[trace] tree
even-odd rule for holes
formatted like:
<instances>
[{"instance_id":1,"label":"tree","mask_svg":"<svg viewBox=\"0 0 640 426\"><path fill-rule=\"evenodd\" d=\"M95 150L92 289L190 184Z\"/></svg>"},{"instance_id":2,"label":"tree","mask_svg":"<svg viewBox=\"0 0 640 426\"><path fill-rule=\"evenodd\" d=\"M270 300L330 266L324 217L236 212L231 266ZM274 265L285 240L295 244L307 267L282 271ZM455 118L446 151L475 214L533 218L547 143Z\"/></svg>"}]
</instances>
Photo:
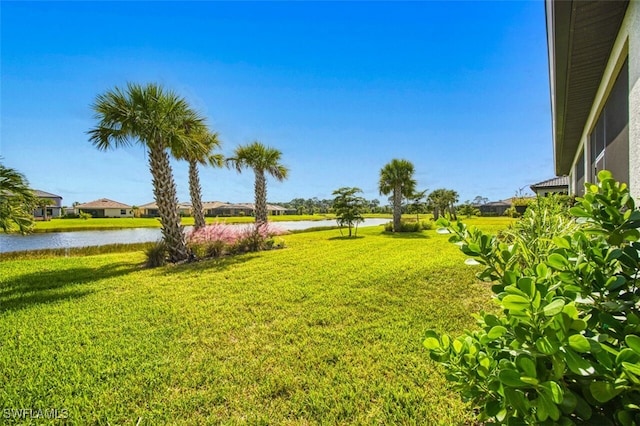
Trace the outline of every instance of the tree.
<instances>
[{"instance_id":1,"label":"tree","mask_svg":"<svg viewBox=\"0 0 640 426\"><path fill-rule=\"evenodd\" d=\"M471 204L475 206L478 206L486 204L489 202L489 199L485 197L479 195L474 198L472 203Z\"/></svg>"},{"instance_id":2,"label":"tree","mask_svg":"<svg viewBox=\"0 0 640 426\"><path fill-rule=\"evenodd\" d=\"M199 176L198 164L207 165L214 167L222 167L224 160L222 154L212 152L216 149L220 148L220 142L217 133L211 133L204 129L198 129L200 132L189 132L195 143L185 146L183 145L172 148L172 152L175 157L187 161L189 165L189 188L193 214L194 218L194 227L196 230L205 226L205 218L202 203L202 191Z\"/></svg>"},{"instance_id":3,"label":"tree","mask_svg":"<svg viewBox=\"0 0 640 426\"><path fill-rule=\"evenodd\" d=\"M423 200L426 196L427 190L422 191L418 191L414 192L407 197L408 202L408 209L416 213L416 219L419 223L419 214L425 210L425 203Z\"/></svg>"},{"instance_id":4,"label":"tree","mask_svg":"<svg viewBox=\"0 0 640 426\"><path fill-rule=\"evenodd\" d=\"M47 211L47 207L53 205L55 205L54 204L53 200L46 198L37 198L34 205L42 210L43 218L43 220L46 221L48 220Z\"/></svg>"},{"instance_id":5,"label":"tree","mask_svg":"<svg viewBox=\"0 0 640 426\"><path fill-rule=\"evenodd\" d=\"M443 188L432 191L428 196L428 200L434 210L434 220L437 220L441 214L444 215L448 212L451 219L457 220L454 206L458 201L458 194L456 191Z\"/></svg>"},{"instance_id":6,"label":"tree","mask_svg":"<svg viewBox=\"0 0 640 426\"><path fill-rule=\"evenodd\" d=\"M465 215L468 219L472 216L478 216L481 214L479 209L473 205L470 201L466 201L465 203L460 206L459 205L458 212L463 215Z\"/></svg>"},{"instance_id":7,"label":"tree","mask_svg":"<svg viewBox=\"0 0 640 426\"><path fill-rule=\"evenodd\" d=\"M37 198L29 188L28 182L23 175L14 169L6 167L0 163L0 227L5 233L13 229L13 225L17 225L20 232L24 234L30 232L33 226L33 209Z\"/></svg>"},{"instance_id":8,"label":"tree","mask_svg":"<svg viewBox=\"0 0 640 426\"><path fill-rule=\"evenodd\" d=\"M401 227L402 201L403 197L407 197L415 191L416 182L413 178L414 171L414 167L412 163L403 159L393 159L381 169L380 173L379 188L380 195L389 195L391 192L393 199L393 232L399 232Z\"/></svg>"},{"instance_id":9,"label":"tree","mask_svg":"<svg viewBox=\"0 0 640 426\"><path fill-rule=\"evenodd\" d=\"M363 214L367 206L366 200L362 197L355 195L362 192L361 188L353 187L342 187L332 192L335 197L332 204L338 225L342 228L345 224L348 228L348 236L352 237L352 228L355 228L355 235L357 235L357 227L359 223L364 221ZM342 229L340 231L342 235Z\"/></svg>"},{"instance_id":10,"label":"tree","mask_svg":"<svg viewBox=\"0 0 640 426\"><path fill-rule=\"evenodd\" d=\"M203 118L191 108L186 100L156 84L143 85L128 83L126 89L117 88L98 95L92 107L99 123L88 132L92 144L100 150L115 149L137 143L143 145L147 150L150 171L152 175L154 197L157 204L162 226L163 239L166 244L170 261L175 262L187 259L188 252L179 214L175 183L170 162L168 150L188 151L188 147L196 142L189 132L205 126Z\"/></svg>"},{"instance_id":11,"label":"tree","mask_svg":"<svg viewBox=\"0 0 640 426\"><path fill-rule=\"evenodd\" d=\"M266 179L265 172L280 181L286 180L289 171L284 165L280 164L281 152L274 148L266 146L258 141L254 142L244 146L237 147L234 152L234 156L226 159L227 167L234 168L240 174L244 168L249 168L253 169L255 176L254 193L255 191L255 220L257 225L260 226L267 223L267 211L266 200L267 196Z\"/></svg>"}]
</instances>

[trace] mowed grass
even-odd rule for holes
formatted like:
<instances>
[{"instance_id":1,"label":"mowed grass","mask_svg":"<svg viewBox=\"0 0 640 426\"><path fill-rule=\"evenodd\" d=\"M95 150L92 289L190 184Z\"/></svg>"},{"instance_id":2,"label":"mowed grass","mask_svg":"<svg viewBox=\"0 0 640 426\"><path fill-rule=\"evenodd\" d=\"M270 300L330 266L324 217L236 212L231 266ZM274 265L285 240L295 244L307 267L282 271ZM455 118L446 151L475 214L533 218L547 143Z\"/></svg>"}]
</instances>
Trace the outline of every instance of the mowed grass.
<instances>
[{"instance_id":1,"label":"mowed grass","mask_svg":"<svg viewBox=\"0 0 640 426\"><path fill-rule=\"evenodd\" d=\"M82 219L78 218L68 219L55 218L48 221L39 221L35 222L34 232L53 232L114 229L141 228L161 228L161 223L159 218L98 218ZM270 216L269 220L273 222L290 221L316 221L330 219L335 219L335 215L331 214L317 214L315 215L292 215ZM207 223L221 222L226 223L253 223L256 218L249 216L236 217L205 217ZM194 224L194 217L182 217L182 224L185 226L190 226ZM367 215L367 217L391 217L388 215Z\"/></svg>"},{"instance_id":2,"label":"mowed grass","mask_svg":"<svg viewBox=\"0 0 640 426\"><path fill-rule=\"evenodd\" d=\"M140 252L91 256L2 261L0 280L0 409L66 409L69 424L411 424L463 424L471 420L471 413L449 389L440 369L429 360L421 344L427 328L456 333L475 325L471 313L492 308L489 288L474 278L477 269L463 265L464 255L445 236L429 230L421 234L390 235L377 227L360 229L356 239L341 238L337 230L285 235L286 249L150 270L140 268L145 256ZM504 223L484 220L484 227L503 227Z\"/></svg>"}]
</instances>

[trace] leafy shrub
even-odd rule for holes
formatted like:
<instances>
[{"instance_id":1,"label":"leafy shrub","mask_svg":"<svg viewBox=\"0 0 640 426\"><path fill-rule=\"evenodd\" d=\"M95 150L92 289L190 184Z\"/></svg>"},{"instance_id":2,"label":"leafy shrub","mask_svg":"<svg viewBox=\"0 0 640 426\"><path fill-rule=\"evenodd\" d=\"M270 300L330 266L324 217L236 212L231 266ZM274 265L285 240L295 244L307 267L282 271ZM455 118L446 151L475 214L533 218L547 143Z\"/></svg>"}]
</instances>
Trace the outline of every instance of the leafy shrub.
<instances>
[{"instance_id":1,"label":"leafy shrub","mask_svg":"<svg viewBox=\"0 0 640 426\"><path fill-rule=\"evenodd\" d=\"M640 420L640 287L637 281L640 274L640 215L626 185L615 182L608 171L598 173L599 185L586 185L586 193L569 212L578 220L569 220L560 207L544 202L532 204L524 219L505 241L459 223L455 225L442 221L454 234L450 240L461 244L462 251L484 266L479 278L493 283L492 289L502 312L497 315L480 313L478 322L480 329L455 338L429 330L424 344L431 358L445 365L446 376L479 413L479 420L512 425L534 424L551 425L556 424L639 425Z\"/></svg>"},{"instance_id":2,"label":"leafy shrub","mask_svg":"<svg viewBox=\"0 0 640 426\"><path fill-rule=\"evenodd\" d=\"M163 266L167 263L168 247L164 241L159 241L145 250L146 259L146 267L153 268Z\"/></svg>"},{"instance_id":3,"label":"leafy shrub","mask_svg":"<svg viewBox=\"0 0 640 426\"><path fill-rule=\"evenodd\" d=\"M478 216L482 215L479 209L468 202L465 203L458 207L458 214L463 215L469 218L472 216Z\"/></svg>"},{"instance_id":4,"label":"leafy shrub","mask_svg":"<svg viewBox=\"0 0 640 426\"><path fill-rule=\"evenodd\" d=\"M423 229L421 222L413 221L405 221L403 220L399 229L398 232L419 232ZM386 232L393 232L393 222L389 222L384 225Z\"/></svg>"},{"instance_id":5,"label":"leafy shrub","mask_svg":"<svg viewBox=\"0 0 640 426\"><path fill-rule=\"evenodd\" d=\"M507 208L504 213L505 216L513 218L517 218L520 217L520 214L514 206Z\"/></svg>"},{"instance_id":6,"label":"leafy shrub","mask_svg":"<svg viewBox=\"0 0 640 426\"><path fill-rule=\"evenodd\" d=\"M80 212L78 215L79 218L85 220L91 219L92 217L93 216L89 213L84 212Z\"/></svg>"},{"instance_id":7,"label":"leafy shrub","mask_svg":"<svg viewBox=\"0 0 640 426\"><path fill-rule=\"evenodd\" d=\"M424 230L429 230L433 229L433 222L429 221L421 221L421 228Z\"/></svg>"}]
</instances>

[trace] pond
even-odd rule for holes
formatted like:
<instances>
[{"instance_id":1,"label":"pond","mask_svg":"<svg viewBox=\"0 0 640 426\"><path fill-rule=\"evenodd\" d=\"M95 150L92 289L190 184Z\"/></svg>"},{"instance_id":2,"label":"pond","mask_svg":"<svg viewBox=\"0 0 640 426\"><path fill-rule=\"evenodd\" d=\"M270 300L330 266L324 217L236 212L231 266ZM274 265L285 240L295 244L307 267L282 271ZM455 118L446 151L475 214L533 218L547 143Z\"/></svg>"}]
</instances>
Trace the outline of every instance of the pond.
<instances>
[{"instance_id":1,"label":"pond","mask_svg":"<svg viewBox=\"0 0 640 426\"><path fill-rule=\"evenodd\" d=\"M135 228L131 229L112 230L39 233L29 235L7 234L0 234L0 252L5 252L48 249L93 246L112 244L123 244L149 242L158 241L161 237L161 230L157 228ZM288 230L301 230L318 227L336 226L336 220L321 220L319 221L304 221L274 222L273 225ZM376 226L389 222L389 219L371 218L360 224L359 227ZM246 224L239 224L238 226L246 226Z\"/></svg>"}]
</instances>

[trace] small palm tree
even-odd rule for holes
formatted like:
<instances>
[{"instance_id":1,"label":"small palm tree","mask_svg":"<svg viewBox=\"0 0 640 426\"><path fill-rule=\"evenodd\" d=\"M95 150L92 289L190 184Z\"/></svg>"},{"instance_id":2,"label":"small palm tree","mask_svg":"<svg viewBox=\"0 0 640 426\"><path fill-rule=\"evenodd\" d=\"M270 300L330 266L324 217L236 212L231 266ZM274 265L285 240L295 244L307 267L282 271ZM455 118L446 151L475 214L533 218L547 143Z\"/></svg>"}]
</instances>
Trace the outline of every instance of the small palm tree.
<instances>
[{"instance_id":1,"label":"small palm tree","mask_svg":"<svg viewBox=\"0 0 640 426\"><path fill-rule=\"evenodd\" d=\"M33 209L36 204L36 198L33 192L29 188L28 182L24 176L14 169L6 167L0 163L0 229L6 232L12 229L13 225L17 225L20 232L24 234L31 231L33 224Z\"/></svg>"},{"instance_id":2,"label":"small palm tree","mask_svg":"<svg viewBox=\"0 0 640 426\"><path fill-rule=\"evenodd\" d=\"M128 146L135 142L141 144L147 149L150 169L152 175L154 197L158 207L162 228L163 239L167 246L170 261L174 262L186 259L188 255L185 238L179 214L175 183L168 153L168 149L185 150L195 142L189 133L205 127L204 119L191 108L185 99L155 84L149 84L145 86L129 83L124 91L117 87L98 96L93 106L98 124L88 132L90 140L97 149L104 150Z\"/></svg>"},{"instance_id":3,"label":"small palm tree","mask_svg":"<svg viewBox=\"0 0 640 426\"><path fill-rule=\"evenodd\" d=\"M281 152L274 148L266 146L257 140L252 143L244 146L240 146L235 149L233 157L226 158L227 167L234 168L240 173L246 168L252 168L255 174L255 182L254 186L255 198L255 220L257 225L260 226L267 223L267 213L266 198L267 194L266 181L266 173L280 181L285 180L288 176L289 171L284 165L280 164Z\"/></svg>"},{"instance_id":4,"label":"small palm tree","mask_svg":"<svg viewBox=\"0 0 640 426\"><path fill-rule=\"evenodd\" d=\"M222 154L212 152L221 146L217 133L211 133L207 131L197 133L190 133L195 142L188 146L188 150L181 150L182 146L172 150L173 154L176 158L186 160L189 165L189 187L193 213L194 217L194 228L199 229L205 226L205 218L202 203L202 192L199 175L198 164L207 165L214 167L222 167L224 160Z\"/></svg>"},{"instance_id":5,"label":"small palm tree","mask_svg":"<svg viewBox=\"0 0 640 426\"><path fill-rule=\"evenodd\" d=\"M388 195L392 192L393 206L393 232L399 232L401 227L402 201L403 197L407 197L415 192L416 182L413 178L414 170L413 164L407 160L401 159L394 159L384 166L380 171L379 190L381 195Z\"/></svg>"}]
</instances>

